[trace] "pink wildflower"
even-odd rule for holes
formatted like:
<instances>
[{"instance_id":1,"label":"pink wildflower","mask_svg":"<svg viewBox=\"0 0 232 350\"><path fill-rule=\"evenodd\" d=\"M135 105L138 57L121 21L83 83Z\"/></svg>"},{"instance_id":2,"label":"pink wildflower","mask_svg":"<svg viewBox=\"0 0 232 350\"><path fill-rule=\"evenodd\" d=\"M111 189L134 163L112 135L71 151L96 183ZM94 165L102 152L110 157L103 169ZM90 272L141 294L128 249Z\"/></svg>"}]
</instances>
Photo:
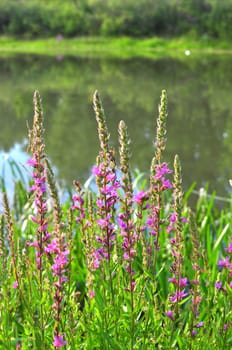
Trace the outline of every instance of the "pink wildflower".
<instances>
[{"instance_id":1,"label":"pink wildflower","mask_svg":"<svg viewBox=\"0 0 232 350\"><path fill-rule=\"evenodd\" d=\"M230 265L229 261L229 257L226 257L225 260L219 260L218 262L218 266L225 268L228 268Z\"/></svg>"},{"instance_id":2,"label":"pink wildflower","mask_svg":"<svg viewBox=\"0 0 232 350\"><path fill-rule=\"evenodd\" d=\"M170 301L174 303L179 302L188 295L188 294L183 291L176 291L172 297L170 297Z\"/></svg>"},{"instance_id":3,"label":"pink wildflower","mask_svg":"<svg viewBox=\"0 0 232 350\"><path fill-rule=\"evenodd\" d=\"M205 323L201 321L196 324L196 328L201 328L204 324Z\"/></svg>"},{"instance_id":4,"label":"pink wildflower","mask_svg":"<svg viewBox=\"0 0 232 350\"><path fill-rule=\"evenodd\" d=\"M172 277L167 280L177 286L179 285L180 288L182 288L186 286L187 286L188 280L185 276L185 278L180 278L179 280L174 277Z\"/></svg>"},{"instance_id":5,"label":"pink wildflower","mask_svg":"<svg viewBox=\"0 0 232 350\"><path fill-rule=\"evenodd\" d=\"M89 291L89 295L90 299L93 299L95 296L95 292L96 291L93 290Z\"/></svg>"},{"instance_id":6,"label":"pink wildflower","mask_svg":"<svg viewBox=\"0 0 232 350\"><path fill-rule=\"evenodd\" d=\"M60 348L67 344L67 342L63 340L64 335L54 335L54 340L53 344L56 348Z\"/></svg>"},{"instance_id":7,"label":"pink wildflower","mask_svg":"<svg viewBox=\"0 0 232 350\"><path fill-rule=\"evenodd\" d=\"M225 248L225 249L228 253L232 253L232 243L231 241L228 248Z\"/></svg>"},{"instance_id":8,"label":"pink wildflower","mask_svg":"<svg viewBox=\"0 0 232 350\"><path fill-rule=\"evenodd\" d=\"M166 163L162 163L161 166L156 165L155 170L156 170L156 174L154 178L157 180L161 179L164 175L172 173L172 170L169 169Z\"/></svg>"},{"instance_id":9,"label":"pink wildflower","mask_svg":"<svg viewBox=\"0 0 232 350\"><path fill-rule=\"evenodd\" d=\"M147 198L147 192L143 191L138 192L137 194L135 194L133 198L134 202L138 204L138 205L142 205L143 203Z\"/></svg>"},{"instance_id":10,"label":"pink wildflower","mask_svg":"<svg viewBox=\"0 0 232 350\"><path fill-rule=\"evenodd\" d=\"M38 163L36 159L32 158L30 159L25 163L28 165L32 166L33 167L37 167L38 165Z\"/></svg>"},{"instance_id":11,"label":"pink wildflower","mask_svg":"<svg viewBox=\"0 0 232 350\"><path fill-rule=\"evenodd\" d=\"M215 284L215 288L219 290L223 289L222 288L222 282L216 282Z\"/></svg>"},{"instance_id":12,"label":"pink wildflower","mask_svg":"<svg viewBox=\"0 0 232 350\"><path fill-rule=\"evenodd\" d=\"M166 316L172 320L174 320L174 314L172 310L168 310L166 313Z\"/></svg>"},{"instance_id":13,"label":"pink wildflower","mask_svg":"<svg viewBox=\"0 0 232 350\"><path fill-rule=\"evenodd\" d=\"M12 288L17 289L18 285L19 285L18 282L19 281L15 281L12 286Z\"/></svg>"}]
</instances>

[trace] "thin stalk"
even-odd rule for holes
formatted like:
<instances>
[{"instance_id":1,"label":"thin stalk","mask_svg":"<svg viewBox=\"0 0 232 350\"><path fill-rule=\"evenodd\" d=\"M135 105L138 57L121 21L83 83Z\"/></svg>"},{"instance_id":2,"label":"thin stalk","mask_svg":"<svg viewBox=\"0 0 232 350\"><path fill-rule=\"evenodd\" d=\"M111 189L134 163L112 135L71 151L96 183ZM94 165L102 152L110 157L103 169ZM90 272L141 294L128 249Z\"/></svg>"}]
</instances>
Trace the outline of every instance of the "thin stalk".
<instances>
[{"instance_id":1,"label":"thin stalk","mask_svg":"<svg viewBox=\"0 0 232 350\"><path fill-rule=\"evenodd\" d=\"M134 316L134 290L133 283L132 274L130 274L130 295L131 313L131 323L130 327L131 339L131 350L135 349L134 348ZM130 261L130 267L132 270L132 265Z\"/></svg>"}]
</instances>

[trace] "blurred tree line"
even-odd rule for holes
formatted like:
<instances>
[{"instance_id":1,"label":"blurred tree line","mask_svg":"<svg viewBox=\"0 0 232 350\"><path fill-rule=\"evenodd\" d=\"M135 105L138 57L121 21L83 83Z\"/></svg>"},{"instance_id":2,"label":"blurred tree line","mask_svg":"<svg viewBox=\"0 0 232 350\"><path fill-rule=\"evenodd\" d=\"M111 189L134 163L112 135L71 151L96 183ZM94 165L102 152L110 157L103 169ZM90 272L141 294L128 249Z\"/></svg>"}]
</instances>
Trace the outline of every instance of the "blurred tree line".
<instances>
[{"instance_id":1,"label":"blurred tree line","mask_svg":"<svg viewBox=\"0 0 232 350\"><path fill-rule=\"evenodd\" d=\"M232 39L232 0L64 0L0 0L0 35L9 35L20 36L28 38L52 36L59 34L69 37L88 35L118 36L123 35L138 37L151 36L155 35L171 37L185 34L189 34L196 37L201 36L208 38Z\"/></svg>"}]
</instances>

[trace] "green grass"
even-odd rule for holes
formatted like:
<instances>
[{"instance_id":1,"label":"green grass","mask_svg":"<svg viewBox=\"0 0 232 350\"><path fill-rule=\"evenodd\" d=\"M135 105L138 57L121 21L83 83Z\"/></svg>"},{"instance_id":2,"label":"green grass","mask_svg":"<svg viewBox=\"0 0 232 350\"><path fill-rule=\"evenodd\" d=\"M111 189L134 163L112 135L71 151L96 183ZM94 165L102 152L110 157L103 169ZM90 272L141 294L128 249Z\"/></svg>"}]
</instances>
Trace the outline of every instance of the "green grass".
<instances>
[{"instance_id":1,"label":"green grass","mask_svg":"<svg viewBox=\"0 0 232 350\"><path fill-rule=\"evenodd\" d=\"M100 56L120 57L124 58L137 56L138 57L146 57L155 58L165 56L175 56L183 57L186 50L190 50L191 54L197 55L202 54L213 54L226 53L231 54L232 52L229 42L225 42L206 39L208 38L194 39L183 37L172 39L159 38L157 37L142 39L136 39L125 37L116 38L96 37L83 37L71 39L64 39L59 41L54 38L31 40L19 40L8 37L0 37L0 55L19 53L44 54L49 55L73 55L93 57Z\"/></svg>"}]
</instances>

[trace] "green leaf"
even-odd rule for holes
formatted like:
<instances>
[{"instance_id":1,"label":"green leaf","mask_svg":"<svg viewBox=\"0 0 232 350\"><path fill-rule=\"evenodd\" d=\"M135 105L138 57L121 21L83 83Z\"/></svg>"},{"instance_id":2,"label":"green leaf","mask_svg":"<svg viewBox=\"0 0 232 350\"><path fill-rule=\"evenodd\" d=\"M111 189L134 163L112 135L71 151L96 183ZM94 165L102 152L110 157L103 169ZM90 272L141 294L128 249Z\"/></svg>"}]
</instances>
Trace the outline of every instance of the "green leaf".
<instances>
[{"instance_id":1,"label":"green leaf","mask_svg":"<svg viewBox=\"0 0 232 350\"><path fill-rule=\"evenodd\" d=\"M219 236L214 245L213 250L216 250L220 244L222 242L223 238L227 232L230 226L230 225L228 222L226 225Z\"/></svg>"}]
</instances>

